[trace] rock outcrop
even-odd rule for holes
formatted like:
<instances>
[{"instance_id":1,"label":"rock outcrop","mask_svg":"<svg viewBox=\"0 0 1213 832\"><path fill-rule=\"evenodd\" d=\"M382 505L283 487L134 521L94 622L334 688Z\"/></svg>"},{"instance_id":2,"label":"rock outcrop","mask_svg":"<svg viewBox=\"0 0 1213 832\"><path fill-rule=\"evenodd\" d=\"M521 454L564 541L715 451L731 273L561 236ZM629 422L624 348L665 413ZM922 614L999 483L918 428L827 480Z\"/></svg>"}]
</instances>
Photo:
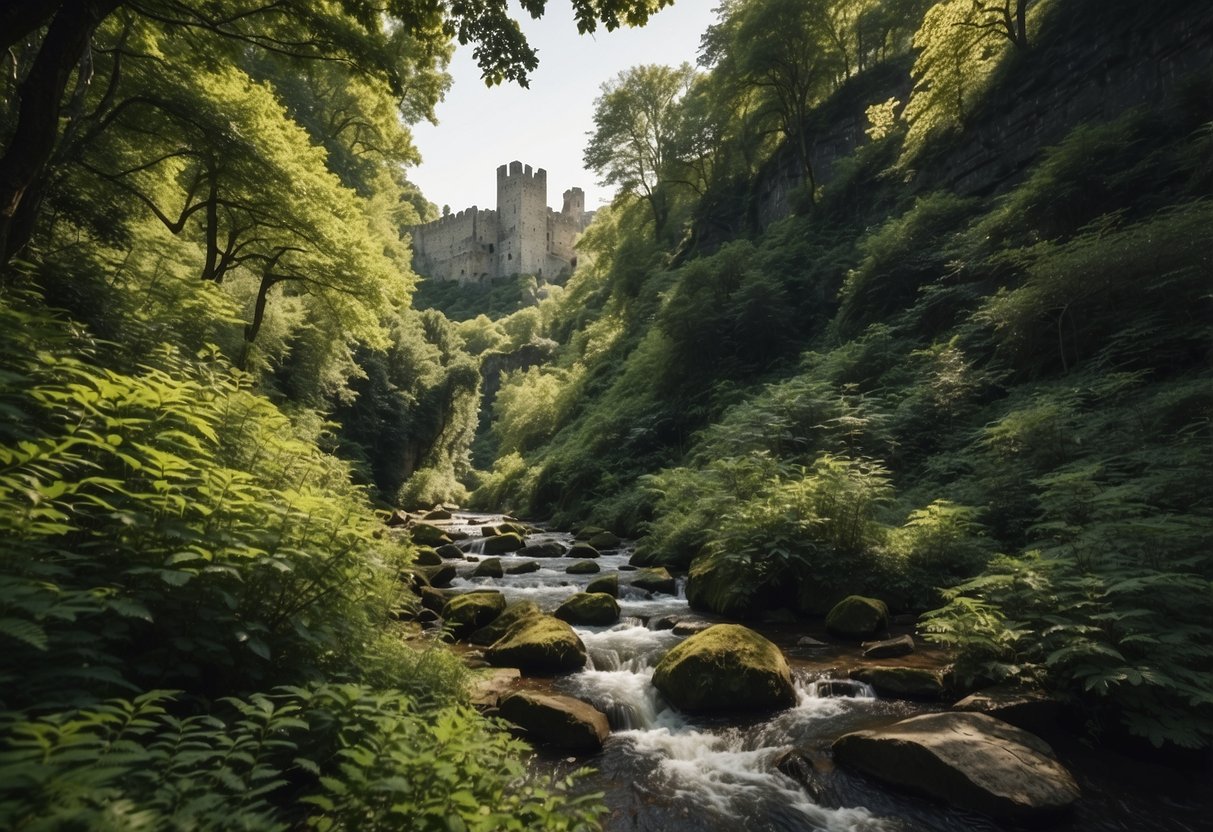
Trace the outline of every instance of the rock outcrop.
<instances>
[{"instance_id":1,"label":"rock outcrop","mask_svg":"<svg viewBox=\"0 0 1213 832\"><path fill-rule=\"evenodd\" d=\"M500 700L499 709L502 717L525 730L529 738L565 749L585 751L596 751L601 749L603 742L609 734L609 726L606 716L592 706L575 698L561 695L547 695L531 691L518 691Z\"/></svg>"},{"instance_id":2,"label":"rock outcrop","mask_svg":"<svg viewBox=\"0 0 1213 832\"><path fill-rule=\"evenodd\" d=\"M883 728L850 733L840 738L832 745L836 759L844 765L885 782L939 799L961 808L980 812L1001 820L1034 821L1060 813L1079 797L1079 789L1069 772L1053 758L1051 750L1040 738L984 714L954 712L917 716Z\"/></svg>"}]
</instances>

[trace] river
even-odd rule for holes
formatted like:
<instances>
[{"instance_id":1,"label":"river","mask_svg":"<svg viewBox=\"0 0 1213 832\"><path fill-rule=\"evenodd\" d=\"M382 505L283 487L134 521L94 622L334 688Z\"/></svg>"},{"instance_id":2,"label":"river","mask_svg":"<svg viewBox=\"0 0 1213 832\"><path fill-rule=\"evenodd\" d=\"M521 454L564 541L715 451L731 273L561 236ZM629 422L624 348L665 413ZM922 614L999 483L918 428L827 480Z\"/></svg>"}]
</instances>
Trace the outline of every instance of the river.
<instances>
[{"instance_id":1,"label":"river","mask_svg":"<svg viewBox=\"0 0 1213 832\"><path fill-rule=\"evenodd\" d=\"M680 578L676 595L651 594L629 586L631 545L601 553L599 574L567 575L568 558L535 558L540 570L496 578L469 577L484 547L479 527L503 521L501 515L458 513L449 527L472 535L458 544L466 552L451 590L499 589L509 603L530 599L548 613L599 575L620 571L620 622L610 627L574 627L587 649L589 663L582 671L552 678L522 679L522 686L563 693L588 701L607 715L613 731L601 753L576 757L541 750L536 764L559 772L591 765L596 771L581 784L585 790L602 792L610 812L605 829L650 832L749 832L772 830L823 830L830 832L993 832L1018 829L887 789L834 767L828 750L832 741L844 733L947 707L943 705L877 698L868 686L844 678L846 666L856 664L857 651L846 646L800 648L801 635L825 636L805 624L750 625L780 645L793 668L798 704L784 711L764 717L690 718L667 706L651 683L652 671L665 652L685 637L659 623L664 618L723 620L690 612ZM1055 827L1066 832L1189 832L1213 829L1213 801L1170 769L1106 755L1077 744L1058 751L1084 791L1072 816ZM544 531L527 536L528 545L552 540L570 547L573 538L564 532ZM800 755L800 780L785 773L789 753ZM918 662L941 662L944 656L928 648L915 655ZM531 557L500 555L505 569Z\"/></svg>"}]
</instances>

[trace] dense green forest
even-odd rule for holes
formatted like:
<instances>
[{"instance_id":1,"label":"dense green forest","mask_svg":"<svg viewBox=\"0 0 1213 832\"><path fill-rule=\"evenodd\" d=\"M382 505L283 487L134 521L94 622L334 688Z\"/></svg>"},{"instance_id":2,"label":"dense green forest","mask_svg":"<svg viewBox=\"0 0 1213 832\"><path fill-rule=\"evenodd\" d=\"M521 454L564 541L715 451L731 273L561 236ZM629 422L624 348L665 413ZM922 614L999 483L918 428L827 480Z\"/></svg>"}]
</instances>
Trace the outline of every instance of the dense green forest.
<instances>
[{"instance_id":1,"label":"dense green forest","mask_svg":"<svg viewBox=\"0 0 1213 832\"><path fill-rule=\"evenodd\" d=\"M702 68L638 66L604 86L586 158L621 194L579 244L585 261L562 292L538 305L543 334L561 344L552 364L510 374L495 400L491 432L499 459L472 495L478 504L640 534L637 563L689 570L691 606L745 619L781 606L815 616L851 592L873 595L904 611L932 611L919 628L957 651L958 671L971 680L1013 680L1045 687L1084 706L1093 731L1207 748L1213 731L1211 492L1213 466L1209 228L1213 227L1213 95L1206 56L1155 94L1106 90L1091 111L1049 112L1031 99L1077 98L1113 55L1146 74L1151 45L1146 29L1207 44L1210 18L1187 4L1056 2L1004 4L861 3L770 1L726 3L703 41ZM814 154L854 112L865 135L853 150ZM792 182L785 218L770 219L764 204L778 175ZM1045 119L1047 141L1012 132L1024 119ZM963 176L984 155L989 173Z\"/></svg>"},{"instance_id":2,"label":"dense green forest","mask_svg":"<svg viewBox=\"0 0 1213 832\"><path fill-rule=\"evenodd\" d=\"M7 542L0 577L0 826L17 829L596 829L599 798L527 765L527 746L469 705L464 664L441 644L414 639L413 544L384 528L385 509L457 502L570 525L590 522L640 539L634 562L688 573L691 605L745 621L777 607L812 618L847 594L877 595L955 653L958 678L1038 686L1082 708L1093 740L1124 735L1206 752L1213 740L1213 261L1213 81L1208 72L1213 15L1187 1L724 0L695 66L636 66L604 84L584 158L618 194L581 238L577 269L563 287L520 276L472 296L413 275L407 227L439 216L406 174L419 160L407 125L434 117L455 42L471 45L488 83L525 82L537 59L503 1L14 0L0 15L0 528ZM580 31L641 24L667 0L571 0ZM528 368L504 372L484 414L485 370L529 350ZM1115 76L1104 98L1083 95L1095 72Z\"/></svg>"}]
</instances>

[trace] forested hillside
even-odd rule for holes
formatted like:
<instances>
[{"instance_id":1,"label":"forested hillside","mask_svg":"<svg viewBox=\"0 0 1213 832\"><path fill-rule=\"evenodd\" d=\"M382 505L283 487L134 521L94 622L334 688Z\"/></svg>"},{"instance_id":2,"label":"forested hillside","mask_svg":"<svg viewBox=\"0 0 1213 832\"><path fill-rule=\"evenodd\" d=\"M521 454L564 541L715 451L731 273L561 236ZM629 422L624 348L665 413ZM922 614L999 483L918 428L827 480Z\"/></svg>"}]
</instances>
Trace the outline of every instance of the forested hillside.
<instances>
[{"instance_id":1,"label":"forested hillside","mask_svg":"<svg viewBox=\"0 0 1213 832\"><path fill-rule=\"evenodd\" d=\"M0 532L0 827L7 829L596 829L605 821L604 792L561 753L539 764L503 721L472 706L469 667L528 627L565 637L580 666L622 665L621 652L586 650L610 623L576 631L560 616L566 594L620 596L634 608L691 607L718 619L812 627L844 595L874 596L937 646L924 659L959 692L1009 681L1071 707L1085 742L1149 747L1206 763L1213 738L1213 254L1213 11L1189 0L724 0L703 39L698 65L637 65L604 83L584 159L617 194L580 239L576 272L560 287L521 274L473 297L450 285L417 286L407 229L439 213L408 177L419 160L409 125L434 118L456 42L472 50L486 83L525 82L538 58L503 0L51 0L0 3ZM494 560L479 537L460 542L405 512L456 502L581 530L571 567L549 531L496 515L484 539L558 564L531 591L547 608L474 583ZM788 777L769 742L740 756L799 827L831 810ZM687 634L629 615L624 636L644 651L617 679L650 708L657 655ZM579 32L642 25L670 0L570 0ZM839 804L845 828L883 829L898 810ZM784 670L778 706L809 701L803 667L794 684L780 645L763 642ZM613 592L589 591L593 540L612 550ZM666 797L603 769L662 823ZM707 726L683 720L678 737L696 752L721 747ZM493 640L448 647L474 623ZM491 623L456 616L493 603ZM596 601L618 623L621 606L610 596ZM672 737L654 713L647 736Z\"/></svg>"},{"instance_id":2,"label":"forested hillside","mask_svg":"<svg viewBox=\"0 0 1213 832\"><path fill-rule=\"evenodd\" d=\"M0 578L0 824L5 829L582 828L595 818L594 804L559 798L566 786L525 768L524 746L469 706L462 663L442 647L414 640L400 619L418 607L409 585L414 546L386 529L373 505L457 497L476 420L479 368L444 315L414 310L407 227L437 214L406 176L418 159L407 124L429 118L450 83L446 68L456 41L473 45L487 82L524 81L536 57L503 5L335 2L19 0L0 7L0 433L0 527L6 543ZM640 24L659 3L574 1L582 29Z\"/></svg>"},{"instance_id":3,"label":"forested hillside","mask_svg":"<svg viewBox=\"0 0 1213 832\"><path fill-rule=\"evenodd\" d=\"M497 461L473 494L479 504L641 535L635 563L688 570L691 606L745 620L782 607L812 617L850 593L876 596L896 610L926 614L918 630L956 650L958 674L971 681L1011 680L1045 688L1081 707L1094 732L1207 749L1213 734L1213 615L1210 277L1213 179L1213 17L1192 3L864 3L755 0L724 4L702 43L701 67L638 66L605 84L585 157L620 194L583 237L581 265L563 293L539 304L540 334L560 343L552 363L508 375L492 409Z\"/></svg>"}]
</instances>

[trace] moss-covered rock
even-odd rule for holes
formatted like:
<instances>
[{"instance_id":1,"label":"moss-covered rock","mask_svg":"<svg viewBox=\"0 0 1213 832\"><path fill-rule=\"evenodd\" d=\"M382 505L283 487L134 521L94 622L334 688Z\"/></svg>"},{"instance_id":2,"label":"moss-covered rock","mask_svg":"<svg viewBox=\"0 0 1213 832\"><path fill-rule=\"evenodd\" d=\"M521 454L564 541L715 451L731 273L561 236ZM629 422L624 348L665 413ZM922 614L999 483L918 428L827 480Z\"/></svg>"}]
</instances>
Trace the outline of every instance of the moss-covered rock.
<instances>
[{"instance_id":1,"label":"moss-covered rock","mask_svg":"<svg viewBox=\"0 0 1213 832\"><path fill-rule=\"evenodd\" d=\"M490 556L516 551L524 548L525 543L522 537L512 532L508 532L486 538L483 543L483 554Z\"/></svg>"},{"instance_id":2,"label":"moss-covered rock","mask_svg":"<svg viewBox=\"0 0 1213 832\"><path fill-rule=\"evenodd\" d=\"M473 577L501 578L504 574L501 559L496 557L491 557L483 560L478 563L472 573Z\"/></svg>"},{"instance_id":3,"label":"moss-covered rock","mask_svg":"<svg viewBox=\"0 0 1213 832\"><path fill-rule=\"evenodd\" d=\"M451 628L456 637L460 638L490 623L506 609L505 597L498 591L477 591L455 596L448 600L442 614L447 623Z\"/></svg>"},{"instance_id":4,"label":"moss-covered rock","mask_svg":"<svg viewBox=\"0 0 1213 832\"><path fill-rule=\"evenodd\" d=\"M456 545L452 543L438 547L436 551L439 556L444 559L462 559L465 555L464 551Z\"/></svg>"},{"instance_id":5,"label":"moss-covered rock","mask_svg":"<svg viewBox=\"0 0 1213 832\"><path fill-rule=\"evenodd\" d=\"M540 615L521 619L485 651L485 659L491 664L497 666L517 667L525 672L547 673L572 671L582 668L586 662L586 651L584 645L568 623L549 615Z\"/></svg>"},{"instance_id":6,"label":"moss-covered rock","mask_svg":"<svg viewBox=\"0 0 1213 832\"><path fill-rule=\"evenodd\" d=\"M775 710L792 706L796 700L790 669L778 647L759 634L740 625L718 624L690 637L670 650L654 670L653 683L666 699L678 709L692 713Z\"/></svg>"},{"instance_id":7,"label":"moss-covered rock","mask_svg":"<svg viewBox=\"0 0 1213 832\"><path fill-rule=\"evenodd\" d=\"M630 582L632 586L645 591L675 595L677 591L675 578L663 567L638 569Z\"/></svg>"},{"instance_id":8,"label":"moss-covered rock","mask_svg":"<svg viewBox=\"0 0 1213 832\"><path fill-rule=\"evenodd\" d=\"M565 557L583 559L594 559L600 557L600 552L595 548L587 543L580 542L574 544L566 553Z\"/></svg>"},{"instance_id":9,"label":"moss-covered rock","mask_svg":"<svg viewBox=\"0 0 1213 832\"><path fill-rule=\"evenodd\" d=\"M686 592L688 603L693 610L713 613L743 620L753 619L778 605L774 595L748 562L729 558L700 556L693 561L689 571Z\"/></svg>"},{"instance_id":10,"label":"moss-covered rock","mask_svg":"<svg viewBox=\"0 0 1213 832\"><path fill-rule=\"evenodd\" d=\"M512 533L524 538L533 530L531 528L519 522L506 520L496 526L500 533Z\"/></svg>"},{"instance_id":11,"label":"moss-covered rock","mask_svg":"<svg viewBox=\"0 0 1213 832\"><path fill-rule=\"evenodd\" d=\"M831 609L826 618L826 629L833 634L845 638L858 639L867 639L887 632L888 624L888 609L884 602L877 599L856 595L852 595L843 599Z\"/></svg>"},{"instance_id":12,"label":"moss-covered rock","mask_svg":"<svg viewBox=\"0 0 1213 832\"><path fill-rule=\"evenodd\" d=\"M412 525L408 530L414 543L420 546L435 547L452 543L452 540L443 529L428 523L419 522Z\"/></svg>"},{"instance_id":13,"label":"moss-covered rock","mask_svg":"<svg viewBox=\"0 0 1213 832\"><path fill-rule=\"evenodd\" d=\"M558 542L554 541L545 541L528 545L518 551L519 555L524 557L541 558L558 558L563 556L566 552L566 547Z\"/></svg>"},{"instance_id":14,"label":"moss-covered rock","mask_svg":"<svg viewBox=\"0 0 1213 832\"><path fill-rule=\"evenodd\" d=\"M619 588L619 577L617 572L611 572L592 579L587 586L585 591L589 593L605 593L618 598Z\"/></svg>"},{"instance_id":15,"label":"moss-covered rock","mask_svg":"<svg viewBox=\"0 0 1213 832\"><path fill-rule=\"evenodd\" d=\"M440 614L445 607L447 600L447 596L443 593L427 585L419 588L418 594L422 607Z\"/></svg>"},{"instance_id":16,"label":"moss-covered rock","mask_svg":"<svg viewBox=\"0 0 1213 832\"><path fill-rule=\"evenodd\" d=\"M588 538L586 542L597 549L614 549L621 545L621 539L613 533L609 531L600 531Z\"/></svg>"},{"instance_id":17,"label":"moss-covered rock","mask_svg":"<svg viewBox=\"0 0 1213 832\"><path fill-rule=\"evenodd\" d=\"M605 593L577 593L564 601L554 612L554 616L572 624L599 626L614 624L619 621L620 609L614 597Z\"/></svg>"},{"instance_id":18,"label":"moss-covered rock","mask_svg":"<svg viewBox=\"0 0 1213 832\"><path fill-rule=\"evenodd\" d=\"M491 645L503 637L510 628L524 619L541 617L542 613L541 609L532 601L520 601L510 605L496 618L488 625L477 630L468 638L469 642L476 645L485 646Z\"/></svg>"},{"instance_id":19,"label":"moss-covered rock","mask_svg":"<svg viewBox=\"0 0 1213 832\"><path fill-rule=\"evenodd\" d=\"M440 588L448 587L458 574L454 565L445 563L437 566L427 567L419 567L417 571L424 576L430 586Z\"/></svg>"},{"instance_id":20,"label":"moss-covered rock","mask_svg":"<svg viewBox=\"0 0 1213 832\"><path fill-rule=\"evenodd\" d=\"M592 560L577 561L569 565L565 571L568 574L593 574L598 572L602 569L597 562Z\"/></svg>"},{"instance_id":21,"label":"moss-covered rock","mask_svg":"<svg viewBox=\"0 0 1213 832\"><path fill-rule=\"evenodd\" d=\"M586 751L599 751L609 733L609 725L605 715L589 704L568 696L543 694L532 691L517 691L500 700L500 713L503 718L525 730L529 739L567 749Z\"/></svg>"},{"instance_id":22,"label":"moss-covered rock","mask_svg":"<svg viewBox=\"0 0 1213 832\"><path fill-rule=\"evenodd\" d=\"M607 531L599 526L586 525L575 529L573 535L575 540L580 541L588 541L597 534Z\"/></svg>"},{"instance_id":23,"label":"moss-covered rock","mask_svg":"<svg viewBox=\"0 0 1213 832\"><path fill-rule=\"evenodd\" d=\"M541 567L537 561L529 560L516 563L508 563L505 567L506 574L525 574L538 571Z\"/></svg>"},{"instance_id":24,"label":"moss-covered rock","mask_svg":"<svg viewBox=\"0 0 1213 832\"><path fill-rule=\"evenodd\" d=\"M909 699L938 699L946 692L942 671L915 667L895 667L875 666L853 670L849 675L853 678L871 685L876 692L882 696Z\"/></svg>"},{"instance_id":25,"label":"moss-covered rock","mask_svg":"<svg viewBox=\"0 0 1213 832\"><path fill-rule=\"evenodd\" d=\"M435 549L428 547L419 547L416 552L414 559L414 563L420 566L436 566L442 564L443 559Z\"/></svg>"},{"instance_id":26,"label":"moss-covered rock","mask_svg":"<svg viewBox=\"0 0 1213 832\"><path fill-rule=\"evenodd\" d=\"M426 512L422 517L423 520L430 521L448 521L452 519L452 512L442 507L438 507Z\"/></svg>"}]
</instances>

